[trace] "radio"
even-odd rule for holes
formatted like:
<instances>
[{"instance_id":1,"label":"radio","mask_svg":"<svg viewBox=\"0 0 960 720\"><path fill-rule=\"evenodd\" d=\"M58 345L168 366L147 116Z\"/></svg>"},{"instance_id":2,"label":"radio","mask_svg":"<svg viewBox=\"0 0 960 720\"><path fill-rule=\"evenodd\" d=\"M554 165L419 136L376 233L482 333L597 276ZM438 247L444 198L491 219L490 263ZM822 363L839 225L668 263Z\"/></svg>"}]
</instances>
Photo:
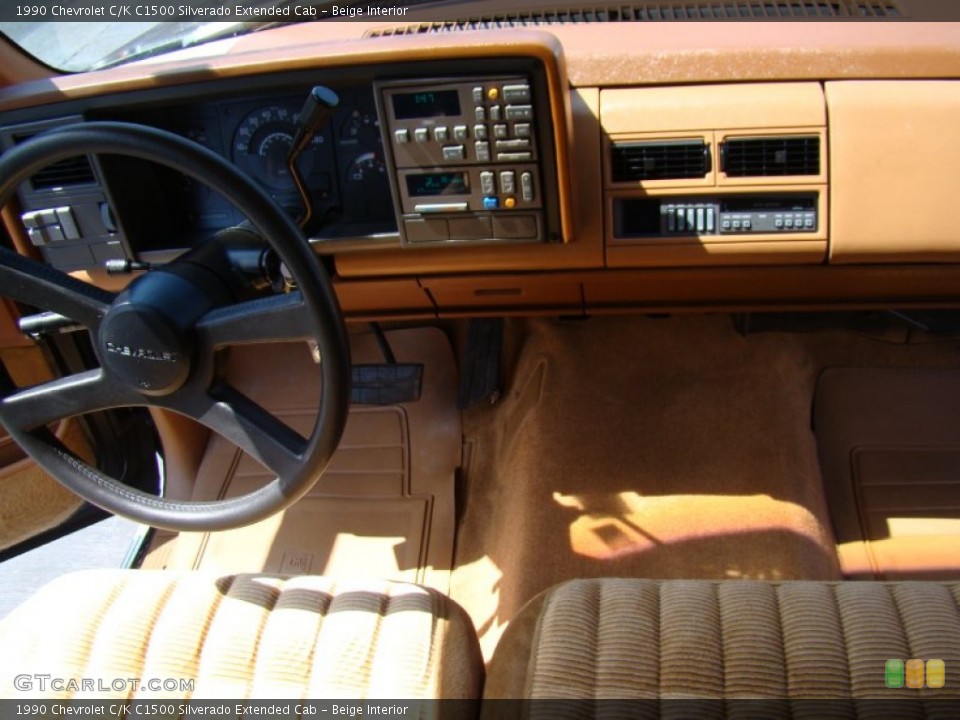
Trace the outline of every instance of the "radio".
<instances>
[{"instance_id":1,"label":"radio","mask_svg":"<svg viewBox=\"0 0 960 720\"><path fill-rule=\"evenodd\" d=\"M384 138L398 212L398 224L403 244L446 243L457 241L530 242L545 241L544 189L541 137L549 135L549 124L542 133L540 123L548 119L546 105L537 103L535 84L525 74L450 79L381 81L375 85L384 125Z\"/></svg>"}]
</instances>

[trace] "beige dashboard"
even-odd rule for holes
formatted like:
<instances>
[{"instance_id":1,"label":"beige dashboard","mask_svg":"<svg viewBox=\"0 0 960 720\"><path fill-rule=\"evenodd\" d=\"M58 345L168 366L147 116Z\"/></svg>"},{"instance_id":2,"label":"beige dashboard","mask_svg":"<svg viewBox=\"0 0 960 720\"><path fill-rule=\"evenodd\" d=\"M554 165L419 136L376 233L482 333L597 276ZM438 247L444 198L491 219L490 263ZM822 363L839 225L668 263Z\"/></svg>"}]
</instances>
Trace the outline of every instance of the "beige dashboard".
<instances>
[{"instance_id":1,"label":"beige dashboard","mask_svg":"<svg viewBox=\"0 0 960 720\"><path fill-rule=\"evenodd\" d=\"M99 73L36 80L0 90L0 111L55 105L65 100L131 93L150 88L276 73L398 61L444 62L453 58L536 57L547 69L563 232L559 242L418 247L320 248L332 256L338 295L349 318L416 318L524 312L576 314L626 310L919 306L960 304L960 230L955 219L960 191L960 25L945 23L860 24L750 23L723 26L697 23L560 26L549 31L507 30L362 39L360 34L380 26L357 23L324 23L282 28L211 46L205 56L165 63L142 63ZM647 150L670 152L677 148L701 151L706 164L694 176L645 179L623 174L614 164L627 157L633 168L656 165ZM802 146L806 164L801 172L734 173L732 157L760 148L778 163ZM28 251L16 213L5 213L8 229Z\"/></svg>"}]
</instances>

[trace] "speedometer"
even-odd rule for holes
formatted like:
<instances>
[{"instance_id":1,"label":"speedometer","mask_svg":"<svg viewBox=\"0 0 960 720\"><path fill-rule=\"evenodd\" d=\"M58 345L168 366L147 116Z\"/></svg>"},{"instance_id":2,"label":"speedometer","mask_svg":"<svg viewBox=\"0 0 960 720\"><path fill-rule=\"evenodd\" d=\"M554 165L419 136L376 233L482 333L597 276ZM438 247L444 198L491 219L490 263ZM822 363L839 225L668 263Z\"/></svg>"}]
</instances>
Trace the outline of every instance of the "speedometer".
<instances>
[{"instance_id":1,"label":"speedometer","mask_svg":"<svg viewBox=\"0 0 960 720\"><path fill-rule=\"evenodd\" d=\"M295 121L298 111L291 107L276 105L257 109L245 116L236 130L233 145L233 160L236 165L271 190L279 192L293 190L294 185L287 166L287 159L296 129ZM325 141L325 134L319 132L308 147L301 155L297 163L301 175L306 178L313 172L319 148Z\"/></svg>"}]
</instances>

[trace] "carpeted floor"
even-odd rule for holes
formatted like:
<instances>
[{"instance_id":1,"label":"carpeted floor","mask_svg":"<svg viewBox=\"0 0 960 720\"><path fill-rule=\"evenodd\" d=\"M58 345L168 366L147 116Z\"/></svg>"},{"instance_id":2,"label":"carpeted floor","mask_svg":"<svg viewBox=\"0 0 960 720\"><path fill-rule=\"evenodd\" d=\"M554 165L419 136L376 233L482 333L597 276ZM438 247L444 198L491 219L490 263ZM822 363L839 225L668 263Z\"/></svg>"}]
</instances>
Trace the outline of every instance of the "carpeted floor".
<instances>
[{"instance_id":1,"label":"carpeted floor","mask_svg":"<svg viewBox=\"0 0 960 720\"><path fill-rule=\"evenodd\" d=\"M590 577L832 579L841 576L810 423L815 380L822 368L838 365L955 367L958 342L909 333L901 326L872 330L870 334L841 331L737 333L729 315L660 318L616 317L567 322L551 319L511 321L508 346L517 347L504 399L495 406L474 408L465 414L465 497L450 594L470 611L488 654L507 623L525 602L544 589L570 577Z\"/></svg>"}]
</instances>

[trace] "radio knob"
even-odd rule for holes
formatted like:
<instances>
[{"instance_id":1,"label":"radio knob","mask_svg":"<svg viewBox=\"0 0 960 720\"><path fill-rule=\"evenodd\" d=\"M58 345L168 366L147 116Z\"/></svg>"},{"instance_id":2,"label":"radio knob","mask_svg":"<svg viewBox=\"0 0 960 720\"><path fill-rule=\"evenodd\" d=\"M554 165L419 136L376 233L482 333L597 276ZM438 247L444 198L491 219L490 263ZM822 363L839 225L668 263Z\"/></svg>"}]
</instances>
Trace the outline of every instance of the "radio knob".
<instances>
[{"instance_id":1,"label":"radio knob","mask_svg":"<svg viewBox=\"0 0 960 720\"><path fill-rule=\"evenodd\" d=\"M521 175L521 193L522 199L526 202L532 202L534 199L534 189L532 172L523 172Z\"/></svg>"},{"instance_id":2,"label":"radio knob","mask_svg":"<svg viewBox=\"0 0 960 720\"><path fill-rule=\"evenodd\" d=\"M496 194L495 179L494 173L489 171L484 171L480 173L481 191L484 196L492 196Z\"/></svg>"}]
</instances>

